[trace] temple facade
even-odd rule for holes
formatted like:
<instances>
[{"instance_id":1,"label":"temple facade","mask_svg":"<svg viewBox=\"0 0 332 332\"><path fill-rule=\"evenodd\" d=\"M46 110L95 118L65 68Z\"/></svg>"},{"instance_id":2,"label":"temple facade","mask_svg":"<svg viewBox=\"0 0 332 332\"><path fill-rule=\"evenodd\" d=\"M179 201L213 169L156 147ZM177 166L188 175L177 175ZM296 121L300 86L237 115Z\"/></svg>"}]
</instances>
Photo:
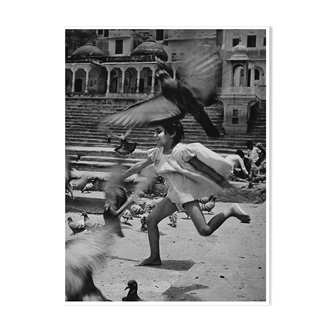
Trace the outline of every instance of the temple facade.
<instances>
[{"instance_id":1,"label":"temple facade","mask_svg":"<svg viewBox=\"0 0 332 332\"><path fill-rule=\"evenodd\" d=\"M80 47L66 59L66 97L79 97L130 98L144 99L159 92L160 88L156 74L158 63L163 62L173 69L174 76L182 60L188 53L194 53L196 49L205 44L216 46L220 51L223 64L219 98L223 105L224 119L223 128L229 133L246 133L252 110L266 104L266 61L267 29L244 30L240 29L226 29L222 30L204 29L195 30L191 29L167 30L140 29L136 30L124 29L96 30L96 46L89 43Z\"/></svg>"}]
</instances>

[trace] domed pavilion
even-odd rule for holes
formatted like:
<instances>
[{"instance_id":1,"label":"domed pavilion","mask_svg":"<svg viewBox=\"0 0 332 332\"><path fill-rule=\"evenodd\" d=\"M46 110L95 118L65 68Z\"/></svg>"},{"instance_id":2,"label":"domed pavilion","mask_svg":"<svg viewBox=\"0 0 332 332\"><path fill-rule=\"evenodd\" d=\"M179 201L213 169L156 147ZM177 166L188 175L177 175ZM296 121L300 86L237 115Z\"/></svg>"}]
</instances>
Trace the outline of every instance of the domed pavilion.
<instances>
[{"instance_id":1,"label":"domed pavilion","mask_svg":"<svg viewBox=\"0 0 332 332\"><path fill-rule=\"evenodd\" d=\"M102 95L105 97L123 96L128 97L132 96L145 98L147 95L154 94L160 90L156 73L159 62L166 63L168 59L168 55L161 44L151 40L143 42L139 45L128 55L114 55L110 56L100 49L90 43L80 47L66 60L66 93L69 95Z\"/></svg>"}]
</instances>

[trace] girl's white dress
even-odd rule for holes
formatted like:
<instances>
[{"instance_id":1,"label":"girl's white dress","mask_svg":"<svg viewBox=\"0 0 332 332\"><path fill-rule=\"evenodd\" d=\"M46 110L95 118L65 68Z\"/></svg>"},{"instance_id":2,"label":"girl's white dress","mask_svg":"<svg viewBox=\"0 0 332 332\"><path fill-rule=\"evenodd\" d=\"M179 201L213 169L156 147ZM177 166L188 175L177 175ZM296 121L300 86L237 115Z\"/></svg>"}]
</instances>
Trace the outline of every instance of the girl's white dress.
<instances>
[{"instance_id":1,"label":"girl's white dress","mask_svg":"<svg viewBox=\"0 0 332 332\"><path fill-rule=\"evenodd\" d=\"M169 186L167 196L172 202L180 206L187 202L193 201L213 194L218 195L223 189L211 179L196 169L188 162L191 158L195 157L213 169L227 180L233 167L221 156L199 143L186 144L178 143L173 149L172 154L163 154L163 148L154 148L147 151L147 155L154 163L157 173L164 177L168 186Z\"/></svg>"}]
</instances>

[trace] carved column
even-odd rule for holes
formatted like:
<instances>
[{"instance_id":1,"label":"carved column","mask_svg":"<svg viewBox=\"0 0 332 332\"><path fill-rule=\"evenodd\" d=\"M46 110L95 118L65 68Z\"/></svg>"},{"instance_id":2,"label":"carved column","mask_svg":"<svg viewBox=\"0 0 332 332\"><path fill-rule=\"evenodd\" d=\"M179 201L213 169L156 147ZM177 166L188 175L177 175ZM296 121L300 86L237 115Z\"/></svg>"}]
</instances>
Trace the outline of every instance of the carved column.
<instances>
[{"instance_id":1,"label":"carved column","mask_svg":"<svg viewBox=\"0 0 332 332\"><path fill-rule=\"evenodd\" d=\"M136 68L137 72L137 82L136 93L139 93L139 87L140 77L141 67L137 67L139 68Z\"/></svg>"},{"instance_id":2,"label":"carved column","mask_svg":"<svg viewBox=\"0 0 332 332\"><path fill-rule=\"evenodd\" d=\"M253 87L254 86L255 76L255 69L253 68L249 69L251 70L250 81L250 87Z\"/></svg>"},{"instance_id":3,"label":"carved column","mask_svg":"<svg viewBox=\"0 0 332 332\"><path fill-rule=\"evenodd\" d=\"M152 68L152 77L151 90L151 94L154 94L155 80L155 78L156 68Z\"/></svg>"},{"instance_id":4,"label":"carved column","mask_svg":"<svg viewBox=\"0 0 332 332\"><path fill-rule=\"evenodd\" d=\"M125 68L123 67L121 67L122 75L122 79L120 93L124 93L124 89L125 73Z\"/></svg>"},{"instance_id":5,"label":"carved column","mask_svg":"<svg viewBox=\"0 0 332 332\"><path fill-rule=\"evenodd\" d=\"M75 91L75 75L76 71L77 70L73 69L72 84L72 91L70 92L74 93Z\"/></svg>"},{"instance_id":6,"label":"carved column","mask_svg":"<svg viewBox=\"0 0 332 332\"><path fill-rule=\"evenodd\" d=\"M86 73L85 87L85 91L83 92L88 93L88 87L89 79L89 75L91 68L87 68Z\"/></svg>"},{"instance_id":7,"label":"carved column","mask_svg":"<svg viewBox=\"0 0 332 332\"><path fill-rule=\"evenodd\" d=\"M110 92L110 88L111 74L111 68L108 67L107 70L107 81L106 90L106 94Z\"/></svg>"}]
</instances>

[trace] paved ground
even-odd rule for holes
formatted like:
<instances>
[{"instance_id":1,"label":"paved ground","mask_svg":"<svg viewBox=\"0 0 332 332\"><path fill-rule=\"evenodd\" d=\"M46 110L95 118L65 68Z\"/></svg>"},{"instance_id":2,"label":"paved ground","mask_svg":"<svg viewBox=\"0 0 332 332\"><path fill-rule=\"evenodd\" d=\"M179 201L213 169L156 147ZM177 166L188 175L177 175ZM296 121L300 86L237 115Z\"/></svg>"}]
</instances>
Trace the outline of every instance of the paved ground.
<instances>
[{"instance_id":1,"label":"paved ground","mask_svg":"<svg viewBox=\"0 0 332 332\"><path fill-rule=\"evenodd\" d=\"M242 208L252 216L252 222L248 224L242 224L235 218L230 218L222 227L209 237L201 237L194 227L191 220L186 218L185 213L179 213L178 228L173 228L168 225L168 218L162 221L159 228L161 235L160 241L163 264L159 267L143 267L135 265L149 255L147 233L140 231L140 218L135 218L131 222L132 226L123 225L124 238L118 238L105 262L104 266L95 272L94 279L96 284L108 298L114 301L120 301L126 294L125 287L129 279L136 279L139 285L139 295L146 301L235 301L239 302L248 301L266 301L266 284L267 280L266 261L266 203L261 204L239 204ZM216 215L232 203L217 202L213 211ZM90 219L103 222L102 214L89 214ZM66 218L70 216L75 220L80 218L80 213L67 211ZM71 232L66 224L66 239L73 238L69 236ZM102 197L96 205L103 204ZM206 214L208 221L213 215Z\"/></svg>"}]
</instances>

